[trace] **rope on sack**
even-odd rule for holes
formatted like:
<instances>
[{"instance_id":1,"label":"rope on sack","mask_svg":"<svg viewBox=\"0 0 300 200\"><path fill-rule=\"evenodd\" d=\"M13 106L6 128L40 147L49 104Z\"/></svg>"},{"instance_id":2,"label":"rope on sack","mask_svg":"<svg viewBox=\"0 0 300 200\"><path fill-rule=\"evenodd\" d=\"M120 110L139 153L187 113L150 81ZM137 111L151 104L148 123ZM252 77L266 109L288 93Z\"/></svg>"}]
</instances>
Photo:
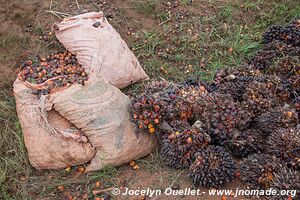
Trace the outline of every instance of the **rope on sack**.
<instances>
[{"instance_id":1,"label":"rope on sack","mask_svg":"<svg viewBox=\"0 0 300 200\"><path fill-rule=\"evenodd\" d=\"M86 136L75 127L72 127L68 129L60 129L55 127L48 122L48 116L46 108L47 108L46 102L47 96L48 95L41 95L40 100L39 98L38 109L41 117L39 121L39 125L40 124L46 128L51 134L55 134L61 136L62 136L65 138L71 138L75 140L77 142L81 142L85 143L89 141L88 140Z\"/></svg>"}]
</instances>

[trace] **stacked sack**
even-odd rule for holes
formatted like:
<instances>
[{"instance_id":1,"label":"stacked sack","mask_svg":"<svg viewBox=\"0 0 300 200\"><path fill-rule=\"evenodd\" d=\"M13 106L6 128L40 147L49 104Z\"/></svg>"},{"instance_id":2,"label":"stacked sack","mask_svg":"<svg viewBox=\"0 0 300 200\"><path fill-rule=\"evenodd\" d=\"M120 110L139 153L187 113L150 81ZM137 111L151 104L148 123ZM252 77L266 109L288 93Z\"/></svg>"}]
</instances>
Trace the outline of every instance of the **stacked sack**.
<instances>
[{"instance_id":1,"label":"stacked sack","mask_svg":"<svg viewBox=\"0 0 300 200\"><path fill-rule=\"evenodd\" d=\"M68 18L55 25L57 39L69 50L50 55L48 57L29 60L19 66L17 79L14 83L14 92L16 100L16 107L30 161L33 166L38 169L57 169L89 162L86 171L91 171L100 169L107 165L119 165L144 156L148 154L154 146L155 142L151 137L146 135L142 136L136 134L129 116L128 107L130 99L117 88L123 88L133 83L148 79L148 77L133 54L119 35L106 20L101 13L92 12Z\"/></svg>"}]
</instances>

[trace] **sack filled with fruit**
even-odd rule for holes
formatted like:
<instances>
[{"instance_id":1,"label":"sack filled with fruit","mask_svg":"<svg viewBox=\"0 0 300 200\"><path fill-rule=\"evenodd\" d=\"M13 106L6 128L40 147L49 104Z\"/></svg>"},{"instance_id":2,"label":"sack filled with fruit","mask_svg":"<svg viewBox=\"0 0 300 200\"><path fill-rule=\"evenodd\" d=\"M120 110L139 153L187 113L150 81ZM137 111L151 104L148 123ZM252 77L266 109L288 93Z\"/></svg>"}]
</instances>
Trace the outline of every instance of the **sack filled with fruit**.
<instances>
[{"instance_id":1,"label":"sack filled with fruit","mask_svg":"<svg viewBox=\"0 0 300 200\"><path fill-rule=\"evenodd\" d=\"M27 148L29 159L33 167L40 169L53 169L62 168L87 162L93 158L96 152L95 150L80 131L67 120L54 110L45 111L44 116L41 109L39 97L33 93L32 89L26 86L23 81L17 79L14 83L14 91L16 102L16 108L24 139L26 148ZM43 117L47 118L46 122Z\"/></svg>"},{"instance_id":2,"label":"sack filled with fruit","mask_svg":"<svg viewBox=\"0 0 300 200\"><path fill-rule=\"evenodd\" d=\"M142 68L134 55L130 50L127 45L116 30L111 26L101 12L91 12L64 19L62 21L54 26L56 30L55 33L57 38L64 46L68 50L76 55L80 64L90 73L95 73L106 79L111 84L119 88L123 88L133 83L148 79L147 75Z\"/></svg>"},{"instance_id":3,"label":"sack filled with fruit","mask_svg":"<svg viewBox=\"0 0 300 200\"><path fill-rule=\"evenodd\" d=\"M97 170L107 165L119 165L144 156L150 153L154 146L155 141L151 135L145 134L136 134L134 130L134 126L131 121L128 109L130 102L129 98L117 88L111 85L105 80L102 78L92 77L83 86L76 84L58 93L53 93L48 96L46 104L51 103L53 107L53 109L57 111L83 132L97 152L95 158L91 160L91 164L87 167L87 171Z\"/></svg>"},{"instance_id":4,"label":"sack filled with fruit","mask_svg":"<svg viewBox=\"0 0 300 200\"><path fill-rule=\"evenodd\" d=\"M146 134L141 134L137 136L129 117L128 106L130 102L128 97L117 88L109 83L97 74L88 74L85 70L77 61L76 56L69 51L52 54L45 58L38 58L28 60L20 65L18 69L18 76L14 84L14 91L16 99L16 106L18 115L23 132L26 147L28 151L29 159L33 166L38 169L53 169L66 167L91 161L86 170L91 171L100 169L107 165L111 165L116 166L147 155L153 149L155 141L151 137Z\"/></svg>"}]
</instances>

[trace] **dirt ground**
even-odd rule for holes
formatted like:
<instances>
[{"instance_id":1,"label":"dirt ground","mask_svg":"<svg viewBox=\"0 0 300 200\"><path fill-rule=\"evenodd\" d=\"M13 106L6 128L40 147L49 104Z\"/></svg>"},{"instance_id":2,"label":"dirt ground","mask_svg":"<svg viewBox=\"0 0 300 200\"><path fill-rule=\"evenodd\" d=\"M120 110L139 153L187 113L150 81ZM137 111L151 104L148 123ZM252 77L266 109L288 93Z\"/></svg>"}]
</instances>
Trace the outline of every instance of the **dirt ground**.
<instances>
[{"instance_id":1,"label":"dirt ground","mask_svg":"<svg viewBox=\"0 0 300 200\"><path fill-rule=\"evenodd\" d=\"M28 162L21 131L15 111L12 89L12 83L15 78L15 66L21 61L30 56L45 55L63 48L56 39L51 29L53 24L65 17L90 11L104 11L105 15L136 55L144 68L151 78L161 77L174 81L180 81L190 77L196 77L206 80L210 80L216 70L226 67L237 67L246 60L259 46L261 35L269 25L285 23L300 15L300 2L293 0L278 1L240 0L229 1L223 0L183 0L179 1L149 0L66 0L62 1L54 0L0 0L0 131L0 199L94 199L99 198L108 199L108 194L113 199L143 199L143 196L114 196L111 188L147 189L147 188L164 190L169 187L176 189L194 188L191 182L186 176L186 171L168 169L161 163L156 152L136 162L141 168L133 171L128 164L116 168L108 167L102 170L88 174L80 174L77 166L70 169L36 171ZM182 196L163 196L145 197L147 199L201 199L205 200L234 199L248 199L244 197L236 197L208 196L207 189L199 188L207 194L195 197L190 195ZM125 93L136 93L143 89L143 84L136 84L125 89ZM223 189L231 189L242 188L237 177L234 182L226 185Z\"/></svg>"}]
</instances>

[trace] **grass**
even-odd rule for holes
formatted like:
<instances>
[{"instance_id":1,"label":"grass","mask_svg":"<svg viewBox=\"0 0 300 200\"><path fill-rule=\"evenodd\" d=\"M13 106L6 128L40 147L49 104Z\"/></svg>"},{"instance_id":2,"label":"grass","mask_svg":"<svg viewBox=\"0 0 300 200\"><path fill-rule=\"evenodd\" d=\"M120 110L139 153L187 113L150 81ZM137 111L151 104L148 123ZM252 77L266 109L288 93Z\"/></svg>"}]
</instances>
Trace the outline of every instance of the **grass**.
<instances>
[{"instance_id":1,"label":"grass","mask_svg":"<svg viewBox=\"0 0 300 200\"><path fill-rule=\"evenodd\" d=\"M138 24L138 19L130 18L124 23L121 17L111 21L132 48L144 68L152 79L163 78L174 81L181 81L189 77L196 77L206 80L211 80L218 69L238 67L248 59L259 48L262 34L270 25L286 23L300 15L300 7L296 1L290 0L279 1L275 0L265 1L261 0L209 1L199 1L181 0L178 7L169 11L163 0L143 0L135 1L124 1L127 6L109 3L103 9L112 10L113 7L120 16L128 11L137 13L154 22L154 27L140 30L136 27L136 38L126 36L127 31L125 27L133 27ZM37 171L30 166L15 108L14 98L12 95L13 67L22 55L41 53L46 53L59 47L55 44L49 45L36 39L38 35L48 31L42 23L37 23L33 28L33 34L12 31L7 34L0 34L0 62L5 66L0 68L0 151L0 199L22 199L43 198L51 196L58 198L59 194L56 188L59 184L71 189L79 185L92 197L93 182L100 180L104 183L106 188L118 184L119 175L126 171L128 167L115 168L111 167L76 178L72 177L76 170L75 168L67 174L65 170L51 170ZM171 170L160 164L159 157L155 153L146 158L138 161L143 171L150 173L161 172L156 181L161 188L167 183L171 184L176 178L180 182L184 182L182 175L177 176L181 171ZM132 85L123 91L135 93L143 89L143 83ZM80 1L80 7L97 9L92 1ZM59 7L58 3L54 0L57 10L71 7L75 1L69 1L70 5ZM141 181L145 177L138 177L129 182L134 186L136 181ZM178 18L178 12L185 13L182 18ZM16 18L24 15L18 12Z\"/></svg>"}]
</instances>

